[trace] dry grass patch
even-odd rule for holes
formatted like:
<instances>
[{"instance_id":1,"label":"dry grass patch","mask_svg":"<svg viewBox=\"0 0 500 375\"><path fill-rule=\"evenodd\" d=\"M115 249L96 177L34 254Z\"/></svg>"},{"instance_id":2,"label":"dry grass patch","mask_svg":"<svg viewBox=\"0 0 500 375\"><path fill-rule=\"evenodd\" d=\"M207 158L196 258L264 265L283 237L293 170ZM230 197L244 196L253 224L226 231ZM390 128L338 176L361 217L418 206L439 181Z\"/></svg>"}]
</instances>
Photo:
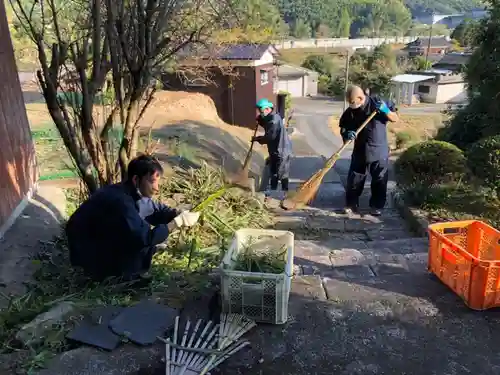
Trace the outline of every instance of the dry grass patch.
<instances>
[{"instance_id":1,"label":"dry grass patch","mask_svg":"<svg viewBox=\"0 0 500 375\"><path fill-rule=\"evenodd\" d=\"M202 159L211 165L222 166L230 172L236 172L240 168L250 144L250 140L253 134L253 130L224 123L218 115L214 102L206 95L194 93L159 91L139 124L142 129L143 137L142 142L145 146L151 129L151 141L159 143L155 153L167 165L167 172L172 170L168 166L177 160L173 156L179 156L191 162L198 164ZM47 110L45 103L26 103L27 114L34 138L37 154L42 176L61 177L70 177L73 168L71 161ZM266 150L264 146L256 144L254 148L255 151L251 169L255 172L259 170L263 162ZM103 107L95 105L94 114L96 118L103 118ZM30 87L29 97L33 96L34 91Z\"/></svg>"},{"instance_id":2,"label":"dry grass patch","mask_svg":"<svg viewBox=\"0 0 500 375\"><path fill-rule=\"evenodd\" d=\"M340 48L298 48L294 49L286 49L280 50L280 59L286 62L294 65L301 66L302 64L308 56L315 55L325 56L327 58L331 58L334 66L340 68L344 66L345 62L345 53L344 49Z\"/></svg>"}]
</instances>

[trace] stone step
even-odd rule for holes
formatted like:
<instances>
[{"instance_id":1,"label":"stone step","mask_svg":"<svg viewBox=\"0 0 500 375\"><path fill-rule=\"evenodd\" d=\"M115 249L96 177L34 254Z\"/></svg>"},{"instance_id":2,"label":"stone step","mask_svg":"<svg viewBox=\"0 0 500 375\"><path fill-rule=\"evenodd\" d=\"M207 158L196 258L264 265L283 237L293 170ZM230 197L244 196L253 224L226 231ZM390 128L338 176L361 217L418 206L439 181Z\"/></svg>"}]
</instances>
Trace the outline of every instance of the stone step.
<instances>
[{"instance_id":1,"label":"stone step","mask_svg":"<svg viewBox=\"0 0 500 375\"><path fill-rule=\"evenodd\" d=\"M428 255L428 240L424 238L406 238L394 240L385 240L369 241L341 238L333 238L328 240L295 240L295 258L294 256L295 273L305 275L316 274L352 278L352 274L358 274L363 277L412 272L426 272L426 267Z\"/></svg>"},{"instance_id":2,"label":"stone step","mask_svg":"<svg viewBox=\"0 0 500 375\"><path fill-rule=\"evenodd\" d=\"M393 240L404 238L409 236L406 224L400 217L396 210L385 210L382 217L375 217L365 213L355 214L349 216L336 211L331 211L308 209L307 210L288 212L279 212L275 220L274 228L280 230L286 230L294 232L296 239L316 239L341 238L370 241Z\"/></svg>"}]
</instances>

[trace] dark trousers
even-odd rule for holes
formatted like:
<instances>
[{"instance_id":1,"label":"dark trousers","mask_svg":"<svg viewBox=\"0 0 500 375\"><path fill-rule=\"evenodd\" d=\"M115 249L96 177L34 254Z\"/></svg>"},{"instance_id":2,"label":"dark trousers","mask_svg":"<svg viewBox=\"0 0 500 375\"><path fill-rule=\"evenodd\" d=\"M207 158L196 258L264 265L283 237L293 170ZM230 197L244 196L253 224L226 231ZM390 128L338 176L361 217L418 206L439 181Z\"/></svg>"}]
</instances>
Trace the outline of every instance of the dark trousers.
<instances>
[{"instance_id":1,"label":"dark trousers","mask_svg":"<svg viewBox=\"0 0 500 375\"><path fill-rule=\"evenodd\" d=\"M144 248L138 253L132 256L128 259L124 265L123 276L128 277L133 277L148 271L151 267L152 262L152 258L156 252L156 247L154 246L152 247Z\"/></svg>"},{"instance_id":2,"label":"dark trousers","mask_svg":"<svg viewBox=\"0 0 500 375\"><path fill-rule=\"evenodd\" d=\"M99 266L95 265L83 267L85 273L90 277L96 281L102 281L110 277L119 277L125 280L130 280L143 273L150 270L152 262L152 258L156 252L156 247L147 247L134 254L127 254L122 256L120 261L110 262L101 262Z\"/></svg>"},{"instance_id":3,"label":"dark trousers","mask_svg":"<svg viewBox=\"0 0 500 375\"><path fill-rule=\"evenodd\" d=\"M388 159L379 160L369 163L365 162L364 158L353 155L351 162L347 181L346 192L346 206L352 208L357 208L359 204L359 198L363 191L368 171L371 176L371 188L370 207L376 209L383 209L386 203L386 199L388 179L388 167L389 163Z\"/></svg>"},{"instance_id":4,"label":"dark trousers","mask_svg":"<svg viewBox=\"0 0 500 375\"><path fill-rule=\"evenodd\" d=\"M289 187L289 179L290 161L290 157L273 156L274 155L269 157L266 163L269 162L269 164L271 175L271 190L277 190L279 181L281 181L282 191L288 191Z\"/></svg>"}]
</instances>

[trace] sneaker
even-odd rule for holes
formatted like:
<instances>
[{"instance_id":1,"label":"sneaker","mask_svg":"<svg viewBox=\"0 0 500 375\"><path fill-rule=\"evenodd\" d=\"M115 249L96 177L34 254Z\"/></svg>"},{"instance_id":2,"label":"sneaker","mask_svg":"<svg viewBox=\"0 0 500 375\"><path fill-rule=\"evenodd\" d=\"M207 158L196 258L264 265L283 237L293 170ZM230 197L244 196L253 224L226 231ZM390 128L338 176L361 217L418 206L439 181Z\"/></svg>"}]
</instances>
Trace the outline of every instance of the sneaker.
<instances>
[{"instance_id":1,"label":"sneaker","mask_svg":"<svg viewBox=\"0 0 500 375\"><path fill-rule=\"evenodd\" d=\"M370 214L373 216L381 216L382 214L382 210L373 208L370 210Z\"/></svg>"},{"instance_id":2,"label":"sneaker","mask_svg":"<svg viewBox=\"0 0 500 375\"><path fill-rule=\"evenodd\" d=\"M357 212L357 208L353 207L345 207L343 211L344 214L349 215L353 214Z\"/></svg>"}]
</instances>

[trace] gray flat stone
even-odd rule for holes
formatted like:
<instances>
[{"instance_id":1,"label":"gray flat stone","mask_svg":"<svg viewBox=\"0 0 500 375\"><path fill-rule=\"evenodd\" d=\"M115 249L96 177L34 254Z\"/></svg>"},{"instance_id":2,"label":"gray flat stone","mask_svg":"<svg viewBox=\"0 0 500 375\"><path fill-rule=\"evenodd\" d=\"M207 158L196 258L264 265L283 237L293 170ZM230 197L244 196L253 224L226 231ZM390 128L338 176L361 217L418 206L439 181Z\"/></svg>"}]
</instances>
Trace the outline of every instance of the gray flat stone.
<instances>
[{"instance_id":1,"label":"gray flat stone","mask_svg":"<svg viewBox=\"0 0 500 375\"><path fill-rule=\"evenodd\" d=\"M332 250L330 257L331 262L334 267L345 266L360 265L364 265L367 261L365 256L358 250L352 249L344 249L340 250Z\"/></svg>"},{"instance_id":2,"label":"gray flat stone","mask_svg":"<svg viewBox=\"0 0 500 375\"><path fill-rule=\"evenodd\" d=\"M362 250L367 248L366 242L366 238L363 233L362 235L350 233L345 233L341 236L337 237L333 237L329 239L324 240L324 246L325 246L332 250Z\"/></svg>"},{"instance_id":3,"label":"gray flat stone","mask_svg":"<svg viewBox=\"0 0 500 375\"><path fill-rule=\"evenodd\" d=\"M54 326L61 324L70 316L77 313L75 304L68 302L61 302L46 312L39 315L32 321L25 325L17 332L16 337L17 340L27 345L35 345L43 341L45 335L54 329Z\"/></svg>"},{"instance_id":4,"label":"gray flat stone","mask_svg":"<svg viewBox=\"0 0 500 375\"><path fill-rule=\"evenodd\" d=\"M148 347L138 347L130 344L121 347L110 353L104 352L93 348L83 347L66 352L57 356L49 362L47 368L37 373L37 375L135 375L140 371L155 366L160 363L165 350L164 344L158 344Z\"/></svg>"},{"instance_id":5,"label":"gray flat stone","mask_svg":"<svg viewBox=\"0 0 500 375\"><path fill-rule=\"evenodd\" d=\"M326 300L326 294L322 282L321 277L317 276L304 276L300 277L296 277L292 283L291 295L290 299L296 298L299 296L308 298L312 298L314 300Z\"/></svg>"},{"instance_id":6,"label":"gray flat stone","mask_svg":"<svg viewBox=\"0 0 500 375\"><path fill-rule=\"evenodd\" d=\"M428 240L424 238L398 238L400 239L380 240L375 240L367 242L367 246L369 250L378 251L382 249L394 254L401 254L420 253L428 250ZM383 233L382 236L387 235L393 236L395 233ZM374 232L370 234L376 235L381 233Z\"/></svg>"},{"instance_id":7,"label":"gray flat stone","mask_svg":"<svg viewBox=\"0 0 500 375\"><path fill-rule=\"evenodd\" d=\"M366 233L369 241L388 240L392 240L404 238L408 238L408 231L405 229L383 229L385 230L377 229L372 230L367 230ZM370 241L366 245L370 247Z\"/></svg>"},{"instance_id":8,"label":"gray flat stone","mask_svg":"<svg viewBox=\"0 0 500 375\"><path fill-rule=\"evenodd\" d=\"M369 265L351 265L345 266L333 267L332 272L328 276L335 278L354 280L361 279L361 280L366 279L372 279L375 275L371 269Z\"/></svg>"},{"instance_id":9,"label":"gray flat stone","mask_svg":"<svg viewBox=\"0 0 500 375\"><path fill-rule=\"evenodd\" d=\"M295 231L295 230L304 228L306 225L306 217L283 216L280 216L274 219L274 229L279 230L284 230Z\"/></svg>"},{"instance_id":10,"label":"gray flat stone","mask_svg":"<svg viewBox=\"0 0 500 375\"><path fill-rule=\"evenodd\" d=\"M391 214L384 214L380 217L376 217L369 215L360 215L351 217L349 220L346 220L346 231L364 231L387 230L406 230L406 225L404 221L398 216ZM408 235L404 236L407 237Z\"/></svg>"},{"instance_id":11,"label":"gray flat stone","mask_svg":"<svg viewBox=\"0 0 500 375\"><path fill-rule=\"evenodd\" d=\"M307 222L307 226L312 228L324 230L329 231L341 232L345 231L346 226L344 217L340 216L336 217L337 216L313 216L308 218Z\"/></svg>"},{"instance_id":12,"label":"gray flat stone","mask_svg":"<svg viewBox=\"0 0 500 375\"><path fill-rule=\"evenodd\" d=\"M317 275L322 274L326 272L330 272L332 268L331 260L329 256L311 256L313 257L295 258L294 263L299 265L302 267L302 271L304 275Z\"/></svg>"},{"instance_id":13,"label":"gray flat stone","mask_svg":"<svg viewBox=\"0 0 500 375\"><path fill-rule=\"evenodd\" d=\"M309 240L297 240L294 245L295 257L308 258L314 256L328 256L331 251L329 247L325 246L325 244L319 241Z\"/></svg>"},{"instance_id":14,"label":"gray flat stone","mask_svg":"<svg viewBox=\"0 0 500 375\"><path fill-rule=\"evenodd\" d=\"M427 273L428 271L428 254L427 252L425 253L416 253L408 254L404 255L408 268L411 272L422 273Z\"/></svg>"},{"instance_id":15,"label":"gray flat stone","mask_svg":"<svg viewBox=\"0 0 500 375\"><path fill-rule=\"evenodd\" d=\"M379 263L374 265L370 268L372 269L376 276L393 275L403 274L408 272L408 268L403 264L399 263Z\"/></svg>"}]
</instances>

